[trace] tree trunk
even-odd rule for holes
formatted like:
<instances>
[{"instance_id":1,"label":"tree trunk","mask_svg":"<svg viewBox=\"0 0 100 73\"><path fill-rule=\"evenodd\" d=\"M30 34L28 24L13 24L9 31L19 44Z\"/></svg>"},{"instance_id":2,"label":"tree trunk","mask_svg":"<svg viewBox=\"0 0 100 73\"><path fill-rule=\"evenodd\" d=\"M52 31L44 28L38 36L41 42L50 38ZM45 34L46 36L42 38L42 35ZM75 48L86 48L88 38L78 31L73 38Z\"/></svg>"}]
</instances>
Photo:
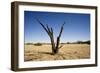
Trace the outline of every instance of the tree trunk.
<instances>
[{"instance_id":1,"label":"tree trunk","mask_svg":"<svg viewBox=\"0 0 100 73\"><path fill-rule=\"evenodd\" d=\"M57 38L57 43L55 44L54 40L53 29L51 28L50 30L50 27L48 25L44 26L37 18L37 20L41 25L43 28L47 33L50 38L51 42L52 50L52 54L54 55L58 53L60 48L63 46L59 46L60 42L60 38L63 30L63 25L64 27L65 21L64 23L61 27L61 29L58 37Z\"/></svg>"}]
</instances>

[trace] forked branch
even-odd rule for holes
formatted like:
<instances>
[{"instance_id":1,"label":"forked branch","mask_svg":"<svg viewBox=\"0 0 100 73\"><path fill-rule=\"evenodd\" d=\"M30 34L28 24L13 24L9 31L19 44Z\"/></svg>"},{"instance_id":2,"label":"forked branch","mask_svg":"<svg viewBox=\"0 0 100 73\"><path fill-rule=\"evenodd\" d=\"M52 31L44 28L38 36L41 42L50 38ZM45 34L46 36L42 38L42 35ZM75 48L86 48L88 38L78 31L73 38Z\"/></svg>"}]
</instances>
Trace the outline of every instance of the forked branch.
<instances>
[{"instance_id":1,"label":"forked branch","mask_svg":"<svg viewBox=\"0 0 100 73\"><path fill-rule=\"evenodd\" d=\"M47 23L46 26L43 24L37 19L37 22L38 20L39 24L41 24L41 25L45 31L46 31L50 38L52 47L52 52L53 54L57 54L59 50L62 46L62 45L59 47L60 42L60 38L62 34L64 24L66 23L64 22L61 27L60 32L57 38L57 42L56 45L55 45L53 33L53 28L52 27L50 28Z\"/></svg>"}]
</instances>

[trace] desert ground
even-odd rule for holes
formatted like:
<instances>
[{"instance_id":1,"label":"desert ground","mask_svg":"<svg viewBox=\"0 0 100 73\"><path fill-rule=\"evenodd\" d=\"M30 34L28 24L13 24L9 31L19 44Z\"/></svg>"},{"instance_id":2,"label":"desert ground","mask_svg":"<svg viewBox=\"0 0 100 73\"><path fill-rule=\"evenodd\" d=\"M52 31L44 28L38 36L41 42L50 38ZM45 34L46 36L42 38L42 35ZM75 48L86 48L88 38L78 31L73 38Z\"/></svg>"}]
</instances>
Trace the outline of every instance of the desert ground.
<instances>
[{"instance_id":1,"label":"desert ground","mask_svg":"<svg viewBox=\"0 0 100 73\"><path fill-rule=\"evenodd\" d=\"M51 45L49 44L43 44L40 46L38 46L30 44L27 45L26 43L24 46L25 47L24 54L24 61L41 61L56 60L66 60L81 59L86 59L90 58L90 45L86 44L63 44L63 47L59 49L59 53L55 55L52 54L52 52Z\"/></svg>"}]
</instances>

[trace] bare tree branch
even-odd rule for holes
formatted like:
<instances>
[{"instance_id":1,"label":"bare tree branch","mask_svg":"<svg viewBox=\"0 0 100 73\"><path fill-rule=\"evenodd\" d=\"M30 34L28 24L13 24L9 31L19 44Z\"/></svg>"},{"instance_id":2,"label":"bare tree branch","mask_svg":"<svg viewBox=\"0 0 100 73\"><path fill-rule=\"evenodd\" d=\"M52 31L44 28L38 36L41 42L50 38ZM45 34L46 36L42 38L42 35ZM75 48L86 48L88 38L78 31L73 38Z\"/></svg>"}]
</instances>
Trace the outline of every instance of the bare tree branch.
<instances>
[{"instance_id":1,"label":"bare tree branch","mask_svg":"<svg viewBox=\"0 0 100 73\"><path fill-rule=\"evenodd\" d=\"M60 38L63 30L63 27L65 23L65 21L61 27L60 34L59 32L59 36Z\"/></svg>"},{"instance_id":2,"label":"bare tree branch","mask_svg":"<svg viewBox=\"0 0 100 73\"><path fill-rule=\"evenodd\" d=\"M49 24L46 24L48 31L50 34L50 29L48 25Z\"/></svg>"},{"instance_id":3,"label":"bare tree branch","mask_svg":"<svg viewBox=\"0 0 100 73\"><path fill-rule=\"evenodd\" d=\"M48 31L44 25L37 19L37 20L45 30L48 34Z\"/></svg>"},{"instance_id":4,"label":"bare tree branch","mask_svg":"<svg viewBox=\"0 0 100 73\"><path fill-rule=\"evenodd\" d=\"M50 38L52 47L52 53L54 54L58 53L59 49L63 46L61 45L59 48L61 34L62 34L64 23L65 25L65 21L61 27L59 35L57 38L57 43L55 45L54 38L53 33L54 35L52 27L50 28L46 23L46 26L44 26L38 19L36 20L40 23L38 24L42 24L41 25L45 31L46 31Z\"/></svg>"},{"instance_id":5,"label":"bare tree branch","mask_svg":"<svg viewBox=\"0 0 100 73\"><path fill-rule=\"evenodd\" d=\"M62 44L59 48L59 49L63 47Z\"/></svg>"}]
</instances>

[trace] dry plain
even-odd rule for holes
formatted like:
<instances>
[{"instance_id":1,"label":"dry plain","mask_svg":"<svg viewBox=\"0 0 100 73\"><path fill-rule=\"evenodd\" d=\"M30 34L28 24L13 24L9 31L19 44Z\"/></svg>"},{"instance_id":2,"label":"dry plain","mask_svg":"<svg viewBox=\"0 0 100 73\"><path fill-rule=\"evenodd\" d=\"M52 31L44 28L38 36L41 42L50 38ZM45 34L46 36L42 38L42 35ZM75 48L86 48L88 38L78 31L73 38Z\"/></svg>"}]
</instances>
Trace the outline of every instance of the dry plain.
<instances>
[{"instance_id":1,"label":"dry plain","mask_svg":"<svg viewBox=\"0 0 100 73\"><path fill-rule=\"evenodd\" d=\"M26 43L24 46L25 47L24 54L24 61L42 61L57 60L66 60L81 59L86 59L90 58L90 45L86 44L63 44L63 47L59 49L59 53L55 55L52 55L52 51L51 46L50 44L43 44L40 46L38 46L30 44L27 45Z\"/></svg>"}]
</instances>

